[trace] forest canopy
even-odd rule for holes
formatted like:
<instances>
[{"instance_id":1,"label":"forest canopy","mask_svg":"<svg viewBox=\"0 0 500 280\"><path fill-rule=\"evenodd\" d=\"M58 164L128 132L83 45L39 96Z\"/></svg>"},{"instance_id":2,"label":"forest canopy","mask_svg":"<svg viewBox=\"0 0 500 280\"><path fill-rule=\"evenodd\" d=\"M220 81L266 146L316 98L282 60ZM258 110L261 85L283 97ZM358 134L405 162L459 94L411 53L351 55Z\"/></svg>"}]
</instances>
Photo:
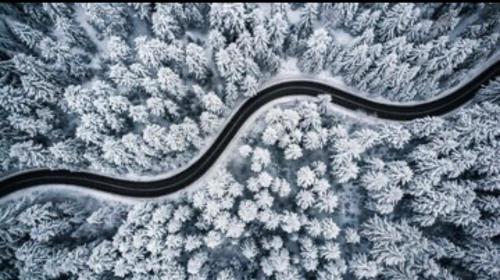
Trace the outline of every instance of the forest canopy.
<instances>
[{"instance_id":1,"label":"forest canopy","mask_svg":"<svg viewBox=\"0 0 500 280\"><path fill-rule=\"evenodd\" d=\"M256 94L262 83L276 76L297 73L322 76L342 81L356 93L393 102L405 102L427 100L463 80L474 67L478 66L497 51L499 39L498 4L364 4L354 3L204 4L200 3L170 4L124 4L120 3L80 4L49 3L41 4L5 4L0 5L0 122L0 168L4 172L40 167L82 169L107 174L153 175L176 170L201 152L220 129L228 116L241 101Z\"/></svg>"},{"instance_id":2,"label":"forest canopy","mask_svg":"<svg viewBox=\"0 0 500 280\"><path fill-rule=\"evenodd\" d=\"M263 110L235 142L224 162L184 192L150 201L133 201L55 186L31 190L2 199L0 206L0 279L325 279L447 279L500 279L500 78L487 81L470 103L447 115L404 122L383 121L360 113L344 114L333 106L328 97L288 99ZM404 103L426 101L469 78L498 53L500 5L496 4L446 3L363 4L359 3L299 3L237 4L174 3L162 4L84 3L4 4L0 4L0 169L1 173L38 167L88 170L109 175L155 175L177 170L206 148L238 104L257 93L263 83L277 77L299 74L339 81L356 93L379 101Z\"/></svg>"}]
</instances>

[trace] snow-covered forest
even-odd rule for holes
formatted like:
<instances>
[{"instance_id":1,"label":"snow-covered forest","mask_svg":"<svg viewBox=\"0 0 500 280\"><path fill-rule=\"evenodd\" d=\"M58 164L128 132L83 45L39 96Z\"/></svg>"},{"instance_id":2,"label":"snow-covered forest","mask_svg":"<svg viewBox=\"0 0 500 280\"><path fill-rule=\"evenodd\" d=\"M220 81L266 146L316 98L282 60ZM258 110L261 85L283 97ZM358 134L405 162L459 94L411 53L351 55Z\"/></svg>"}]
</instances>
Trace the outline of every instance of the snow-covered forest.
<instances>
[{"instance_id":1,"label":"snow-covered forest","mask_svg":"<svg viewBox=\"0 0 500 280\"><path fill-rule=\"evenodd\" d=\"M82 191L34 190L0 200L0 279L272 279L283 280L306 279L430 279L500 279L500 77L488 82L470 103L447 115L404 122L384 121L358 113L346 114L338 111L327 97L291 99L262 111L229 151L227 160L194 185L173 196L144 201L115 199ZM39 167L48 167L96 171L105 174L160 174L183 166L207 146L239 103L255 94L262 84L278 76L290 74L317 75L339 81L366 97L394 102L426 101L462 81L498 51L500 36L500 4L313 4L0 4L0 159L2 172Z\"/></svg>"},{"instance_id":2,"label":"snow-covered forest","mask_svg":"<svg viewBox=\"0 0 500 280\"><path fill-rule=\"evenodd\" d=\"M498 4L315 4L119 4L5 4L0 5L0 171L7 172L36 167L44 167L86 170L108 174L154 175L178 169L204 149L230 114L244 99L254 95L262 83L278 75L297 74L319 75L339 81L359 94L395 102L426 100L464 80L474 67L479 67L498 50L500 29Z\"/></svg>"},{"instance_id":3,"label":"snow-covered forest","mask_svg":"<svg viewBox=\"0 0 500 280\"><path fill-rule=\"evenodd\" d=\"M500 102L500 80L494 80L484 89L476 102L445 118L427 118L405 123L365 122L337 113L324 98L292 101L269 109L240 140L228 162L195 187L174 197L152 201L129 203L76 194L48 191L19 196L0 205L0 279L314 279L498 279L500 275L500 167Z\"/></svg>"}]
</instances>

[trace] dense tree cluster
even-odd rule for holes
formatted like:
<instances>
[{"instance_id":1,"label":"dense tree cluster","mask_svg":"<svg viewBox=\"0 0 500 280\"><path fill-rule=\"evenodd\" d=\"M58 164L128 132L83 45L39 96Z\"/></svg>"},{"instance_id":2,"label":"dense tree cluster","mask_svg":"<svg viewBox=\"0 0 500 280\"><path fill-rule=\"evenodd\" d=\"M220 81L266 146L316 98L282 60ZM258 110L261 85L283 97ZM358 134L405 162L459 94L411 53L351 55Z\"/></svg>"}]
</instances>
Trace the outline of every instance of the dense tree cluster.
<instances>
[{"instance_id":1,"label":"dense tree cluster","mask_svg":"<svg viewBox=\"0 0 500 280\"><path fill-rule=\"evenodd\" d=\"M284 171L273 160L289 160L289 147L283 146L284 152L270 153L283 144L273 143L269 140L262 145L246 144L238 148L240 156L246 159L238 168L251 171L237 181L229 170L221 170L197 189L171 201L138 203L134 205L106 205L94 202L91 206L81 207L82 200L67 198L63 202L40 198L26 202L15 201L2 206L2 247L8 253L2 263L4 279L19 277L42 279L64 277L146 279L166 278L177 279L231 279L253 275L266 278L298 279L319 274L325 279L339 275L347 269L338 240L342 233L337 221L340 214L340 194L328 180L327 165L320 160L304 165L297 162L294 166L296 174ZM305 146L311 151L321 149L321 145L310 145L311 140L301 141L302 135L307 139L312 139L311 132L326 130L317 102L305 102L297 109L273 109L264 117L267 124L277 130L280 125L284 125L280 138L295 137L286 145ZM45 257L30 259L35 250ZM97 226L102 227L102 233L98 234ZM270 133L267 128L262 137Z\"/></svg>"},{"instance_id":2,"label":"dense tree cluster","mask_svg":"<svg viewBox=\"0 0 500 280\"><path fill-rule=\"evenodd\" d=\"M332 111L327 97L285 103L268 110L245 136L227 164L177 197L153 202L117 202L48 191L22 196L0 203L0 279L406 279L500 279L500 231L500 84L497 78L481 89L475 102L445 117L425 118L406 123L360 123ZM342 76L347 85L395 101L411 101L428 98L464 79L467 71L498 49L499 9L497 4L367 4L347 3L267 4L100 4L0 4L0 166L1 171L39 166L77 169L88 168L108 173L156 173L172 170L189 160L218 129L240 100L256 95L259 83L277 73L285 60L296 58L300 71Z\"/></svg>"},{"instance_id":3,"label":"dense tree cluster","mask_svg":"<svg viewBox=\"0 0 500 280\"><path fill-rule=\"evenodd\" d=\"M470 69L479 57L486 56L497 49L499 36L497 18L500 9L494 5L475 6L473 7L456 3L446 7L439 4L422 5L414 4L381 4L365 6L355 4L339 4L330 9L323 9L324 16L331 19L331 27L347 30L355 38L346 46L334 41L331 48L336 51L329 52L330 68L333 74L341 74L347 83L363 91L378 95L394 101L407 101L427 99L434 96L444 88L454 85L463 80L467 74L460 69ZM488 23L464 26L464 19L475 13L481 14ZM492 30L490 34L472 31L479 29L483 31ZM308 38L308 44L314 44L314 36ZM321 51L315 51L319 55Z\"/></svg>"},{"instance_id":4,"label":"dense tree cluster","mask_svg":"<svg viewBox=\"0 0 500 280\"><path fill-rule=\"evenodd\" d=\"M458 279L462 278L494 279L500 276L497 264L500 259L500 245L497 238L500 233L500 222L498 214L499 192L498 177L500 132L498 128L500 123L500 107L496 98L489 98L492 91L499 92L493 80L483 91L482 100L489 100L472 105L447 118L426 118L415 121L403 127L411 137L405 146L379 149L366 159L358 184L366 190L367 198L366 207L375 214L362 227L360 235L371 243L368 252L355 257L353 271L361 280L381 275L393 279L421 278L440 279Z\"/></svg>"},{"instance_id":5,"label":"dense tree cluster","mask_svg":"<svg viewBox=\"0 0 500 280\"><path fill-rule=\"evenodd\" d=\"M497 4L347 4L343 3L273 4L202 4L198 3L172 4L2 4L0 27L0 151L1 171L41 166L77 169L84 168L107 173L155 174L176 169L194 156L208 137L213 136L238 102L256 94L260 83L281 70L283 62L296 59L299 70L309 73L323 72L333 76L341 76L346 84L370 95L396 101L409 101L426 99L464 79L464 75L479 61L488 57L497 49L499 36L499 9ZM312 130L308 137L308 147L320 145L322 134ZM289 145L288 158L297 158L301 154L296 145Z\"/></svg>"},{"instance_id":6,"label":"dense tree cluster","mask_svg":"<svg viewBox=\"0 0 500 280\"><path fill-rule=\"evenodd\" d=\"M262 278L285 279L419 279L495 279L499 277L500 245L497 238L500 233L499 167L500 105L490 92L498 92L496 81L492 81L482 92L477 102L445 118L426 118L407 123L386 123L362 124L353 122L324 107L325 100L293 101L269 110L261 119L264 125L251 128L228 165L183 194L169 200L129 204L104 202L89 198L39 193L0 205L0 278L5 279L58 279L62 278L107 279L245 279ZM220 103L212 102L215 110Z\"/></svg>"}]
</instances>

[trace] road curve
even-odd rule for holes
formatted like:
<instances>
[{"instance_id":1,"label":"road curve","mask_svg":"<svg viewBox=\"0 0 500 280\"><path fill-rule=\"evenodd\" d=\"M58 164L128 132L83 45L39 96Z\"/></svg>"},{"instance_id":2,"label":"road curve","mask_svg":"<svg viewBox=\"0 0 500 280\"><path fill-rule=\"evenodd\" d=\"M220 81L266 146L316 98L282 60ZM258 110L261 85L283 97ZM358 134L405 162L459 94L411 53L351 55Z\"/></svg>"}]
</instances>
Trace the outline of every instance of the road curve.
<instances>
[{"instance_id":1,"label":"road curve","mask_svg":"<svg viewBox=\"0 0 500 280\"><path fill-rule=\"evenodd\" d=\"M466 102L472 99L479 88L490 79L500 74L500 59L480 73L467 83L446 95L437 99L424 103L412 105L405 105L385 104L372 101L334 87L320 83L308 81L294 81L273 85L262 90L255 96L247 100L243 104L227 123L209 149L196 161L182 171L168 178L152 181L130 181L84 172L77 172L65 170L58 170L40 169L23 172L0 181L0 197L23 189L46 184L57 184L74 185L126 196L147 198L170 194L186 187L193 183L204 174L218 158L247 119L263 105L278 98L295 95L316 96L323 94L331 95L331 102L352 110L360 110L384 119L399 120L410 120L421 117L442 115L457 108Z\"/></svg>"}]
</instances>

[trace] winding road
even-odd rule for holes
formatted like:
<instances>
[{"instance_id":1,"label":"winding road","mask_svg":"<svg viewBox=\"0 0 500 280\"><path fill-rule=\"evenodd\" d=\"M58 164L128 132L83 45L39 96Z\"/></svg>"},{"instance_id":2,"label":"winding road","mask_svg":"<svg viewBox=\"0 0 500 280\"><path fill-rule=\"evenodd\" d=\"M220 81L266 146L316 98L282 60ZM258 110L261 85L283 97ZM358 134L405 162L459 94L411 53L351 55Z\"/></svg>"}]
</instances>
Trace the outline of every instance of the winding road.
<instances>
[{"instance_id":1,"label":"winding road","mask_svg":"<svg viewBox=\"0 0 500 280\"><path fill-rule=\"evenodd\" d=\"M360 110L370 114L374 114L380 118L395 120L411 120L419 117L442 115L455 109L473 98L480 87L490 79L500 74L500 60L496 62L480 73L468 82L450 93L437 99L424 103L409 105L384 104L372 101L334 87L320 83L308 81L292 81L274 85L263 89L255 96L245 101L220 133L209 149L196 161L182 171L168 178L152 181L130 181L84 172L76 172L65 170L59 170L39 169L20 173L0 180L0 196L4 196L13 192L40 185L49 184L57 184L74 185L131 197L154 197L173 193L188 186L205 174L216 161L247 119L263 105L278 98L296 95L315 96L326 94L331 95L331 102L351 110Z\"/></svg>"}]
</instances>

